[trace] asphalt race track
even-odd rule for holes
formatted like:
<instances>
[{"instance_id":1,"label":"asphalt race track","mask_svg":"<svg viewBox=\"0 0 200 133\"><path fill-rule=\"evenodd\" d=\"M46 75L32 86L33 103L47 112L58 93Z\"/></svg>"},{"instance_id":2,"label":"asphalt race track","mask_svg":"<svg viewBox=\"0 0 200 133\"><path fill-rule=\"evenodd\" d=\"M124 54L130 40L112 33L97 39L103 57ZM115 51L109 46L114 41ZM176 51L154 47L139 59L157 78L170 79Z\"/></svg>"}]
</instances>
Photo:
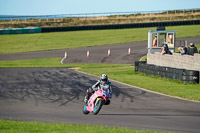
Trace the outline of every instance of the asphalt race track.
<instances>
[{"instance_id":1,"label":"asphalt race track","mask_svg":"<svg viewBox=\"0 0 200 133\"><path fill-rule=\"evenodd\" d=\"M58 122L78 124L92 124L112 126L119 126L140 129L163 130L168 130L188 132L200 132L200 103L191 102L168 97L142 90L112 81L113 87L113 94L112 103L108 106L104 106L97 117L91 114L87 115L82 114L83 100L86 88L90 87L98 78L81 73L65 68L25 68L21 69L15 68L6 68L4 69L0 69L1 76L0 77L0 89L1 87L0 96L0 119L23 120L31 121L54 122Z\"/></svg>"},{"instance_id":2,"label":"asphalt race track","mask_svg":"<svg viewBox=\"0 0 200 133\"><path fill-rule=\"evenodd\" d=\"M71 49L62 50L64 49L58 50L51 50L47 51L31 52L20 53L10 54L1 54L0 56L0 60L12 60L21 59L40 58L45 58L56 57L63 58L66 50L67 54L67 59L64 63L93 63L122 64L130 64L134 63L135 60L139 60L142 56L146 55L147 51L147 42L145 41L143 42L138 42L122 44L108 45L102 46L88 47ZM132 55L128 55L128 49L131 48ZM108 56L108 49L112 50L111 51L111 56ZM87 52L89 49L90 57L87 57Z\"/></svg>"},{"instance_id":3,"label":"asphalt race track","mask_svg":"<svg viewBox=\"0 0 200 133\"><path fill-rule=\"evenodd\" d=\"M131 86L113 81L111 81L113 86L113 96L111 100L111 104L103 107L99 114L95 116L91 114L85 116L82 112L83 104L83 99L86 89L95 83L98 77L93 76L78 72L75 70L67 68L0 68L0 119L35 121L80 124L102 125L118 127L127 127L137 129L143 129L181 132L194 133L199 133L200 129L200 102L195 102L178 99L154 93ZM95 62L110 63L131 63L131 59L123 60L131 44L134 44L135 51L136 55L130 55L135 60L139 59L146 52L138 52L144 50L146 46L145 42L137 42L139 43L117 44L115 49L111 51L111 56L105 59L106 55L95 60L101 59ZM15 54L7 54L9 59L13 58L17 56L23 58L23 54L29 55L29 58L35 58L35 52L26 53L16 54L16 56L9 56ZM78 58L68 59L65 61L70 62L78 62L85 63L89 62L87 57L82 57L79 55L83 60L78 60ZM120 50L124 50L124 56L121 56L121 60L111 59L117 57L121 45L123 45ZM100 52L102 48L104 51L110 46L99 46ZM54 55L48 54L43 57L59 57L59 55ZM4 55L0 55L1 60L6 59ZM69 52L73 51L77 51L81 49L73 49ZM96 49L92 47L89 47L91 51ZM42 53L36 55L41 58ZM117 53L112 54L112 51L117 51ZM51 53L56 51L45 51ZM135 46L140 44L145 46ZM90 60L95 57L90 56ZM82 48L85 50L88 48ZM99 53L100 56L103 53Z\"/></svg>"}]
</instances>

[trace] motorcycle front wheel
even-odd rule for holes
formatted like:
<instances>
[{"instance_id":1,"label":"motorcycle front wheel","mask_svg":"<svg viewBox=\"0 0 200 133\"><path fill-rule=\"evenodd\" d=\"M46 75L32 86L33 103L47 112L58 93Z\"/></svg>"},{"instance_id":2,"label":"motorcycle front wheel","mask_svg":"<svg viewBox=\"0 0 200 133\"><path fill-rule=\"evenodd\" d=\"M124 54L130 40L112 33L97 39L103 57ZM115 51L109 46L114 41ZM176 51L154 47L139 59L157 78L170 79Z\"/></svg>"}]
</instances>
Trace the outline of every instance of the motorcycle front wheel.
<instances>
[{"instance_id":1,"label":"motorcycle front wheel","mask_svg":"<svg viewBox=\"0 0 200 133\"><path fill-rule=\"evenodd\" d=\"M99 100L94 108L93 113L95 115L97 115L99 112L103 104L103 100Z\"/></svg>"}]
</instances>

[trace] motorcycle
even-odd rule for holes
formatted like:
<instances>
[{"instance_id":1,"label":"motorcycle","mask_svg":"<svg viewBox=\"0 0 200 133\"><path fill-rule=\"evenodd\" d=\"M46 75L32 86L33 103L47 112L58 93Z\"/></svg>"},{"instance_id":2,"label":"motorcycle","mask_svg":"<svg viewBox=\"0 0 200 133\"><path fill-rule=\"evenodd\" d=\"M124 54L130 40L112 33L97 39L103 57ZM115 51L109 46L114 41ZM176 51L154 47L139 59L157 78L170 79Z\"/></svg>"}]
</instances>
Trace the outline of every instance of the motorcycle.
<instances>
[{"instance_id":1,"label":"motorcycle","mask_svg":"<svg viewBox=\"0 0 200 133\"><path fill-rule=\"evenodd\" d=\"M112 96L112 92L109 92L109 88L100 88L92 94L87 103L83 108L83 113L86 114L90 114L88 113L93 112L94 115L97 115L101 109L103 105L108 105L110 104L110 100L109 100Z\"/></svg>"}]
</instances>

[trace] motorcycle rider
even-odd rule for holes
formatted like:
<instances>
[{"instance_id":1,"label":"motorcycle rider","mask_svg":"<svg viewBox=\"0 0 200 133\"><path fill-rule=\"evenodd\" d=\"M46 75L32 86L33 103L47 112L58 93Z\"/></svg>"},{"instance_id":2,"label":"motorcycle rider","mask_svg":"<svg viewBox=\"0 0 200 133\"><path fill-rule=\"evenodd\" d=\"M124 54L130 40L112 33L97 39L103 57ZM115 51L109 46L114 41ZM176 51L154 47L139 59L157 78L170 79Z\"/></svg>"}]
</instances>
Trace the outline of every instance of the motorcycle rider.
<instances>
[{"instance_id":1,"label":"motorcycle rider","mask_svg":"<svg viewBox=\"0 0 200 133\"><path fill-rule=\"evenodd\" d=\"M88 89L85 97L84 102L87 103L91 95L100 88L106 89L109 88L110 98L112 97L112 92L111 83L108 79L108 76L106 74L102 74L100 78L100 80L99 80L92 86L93 87Z\"/></svg>"}]
</instances>

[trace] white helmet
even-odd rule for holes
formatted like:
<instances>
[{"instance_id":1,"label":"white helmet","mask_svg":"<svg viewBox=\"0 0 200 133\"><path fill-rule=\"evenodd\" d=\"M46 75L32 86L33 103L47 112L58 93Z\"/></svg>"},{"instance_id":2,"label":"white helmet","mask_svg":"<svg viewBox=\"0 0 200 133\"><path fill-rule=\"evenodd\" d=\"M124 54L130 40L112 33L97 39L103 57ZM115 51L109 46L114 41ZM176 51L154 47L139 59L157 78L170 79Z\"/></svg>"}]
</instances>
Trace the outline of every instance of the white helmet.
<instances>
[{"instance_id":1,"label":"white helmet","mask_svg":"<svg viewBox=\"0 0 200 133\"><path fill-rule=\"evenodd\" d=\"M108 76L106 74L102 74L101 77L102 82L103 81L107 81L108 80Z\"/></svg>"}]
</instances>

